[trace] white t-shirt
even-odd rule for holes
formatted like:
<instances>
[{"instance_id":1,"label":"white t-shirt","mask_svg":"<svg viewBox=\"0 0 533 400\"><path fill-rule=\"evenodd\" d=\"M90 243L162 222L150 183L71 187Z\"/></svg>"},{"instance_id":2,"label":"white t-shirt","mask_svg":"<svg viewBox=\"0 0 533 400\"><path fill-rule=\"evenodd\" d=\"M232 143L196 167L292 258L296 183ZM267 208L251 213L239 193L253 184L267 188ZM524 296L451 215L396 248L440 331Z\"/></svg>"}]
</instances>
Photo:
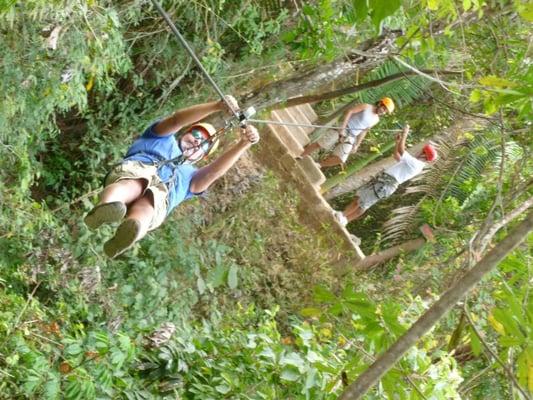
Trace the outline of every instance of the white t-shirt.
<instances>
[{"instance_id":1,"label":"white t-shirt","mask_svg":"<svg viewBox=\"0 0 533 400\"><path fill-rule=\"evenodd\" d=\"M379 122L379 117L374 111L374 107L369 107L355 114L352 114L348 122L347 127L350 135L354 137L359 135L365 130L371 128Z\"/></svg>"},{"instance_id":2,"label":"white t-shirt","mask_svg":"<svg viewBox=\"0 0 533 400\"><path fill-rule=\"evenodd\" d=\"M426 164L426 163L416 158L411 155L405 150L399 161L391 167L387 168L384 172L393 177L397 180L399 184L411 179L417 175L421 173Z\"/></svg>"}]
</instances>

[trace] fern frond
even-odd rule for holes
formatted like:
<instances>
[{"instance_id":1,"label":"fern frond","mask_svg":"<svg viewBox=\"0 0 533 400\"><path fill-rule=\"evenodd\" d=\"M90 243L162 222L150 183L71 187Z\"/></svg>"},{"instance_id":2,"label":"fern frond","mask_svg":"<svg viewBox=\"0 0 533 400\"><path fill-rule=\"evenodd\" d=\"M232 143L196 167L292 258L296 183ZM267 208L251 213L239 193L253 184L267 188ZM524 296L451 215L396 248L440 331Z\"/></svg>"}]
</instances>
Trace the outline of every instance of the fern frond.
<instances>
[{"instance_id":1,"label":"fern frond","mask_svg":"<svg viewBox=\"0 0 533 400\"><path fill-rule=\"evenodd\" d=\"M405 238L405 232L409 231L413 226L417 226L416 222L418 221L419 209L421 202L416 203L418 204L400 207L393 210L392 212L393 216L383 224L383 241L395 242Z\"/></svg>"}]
</instances>

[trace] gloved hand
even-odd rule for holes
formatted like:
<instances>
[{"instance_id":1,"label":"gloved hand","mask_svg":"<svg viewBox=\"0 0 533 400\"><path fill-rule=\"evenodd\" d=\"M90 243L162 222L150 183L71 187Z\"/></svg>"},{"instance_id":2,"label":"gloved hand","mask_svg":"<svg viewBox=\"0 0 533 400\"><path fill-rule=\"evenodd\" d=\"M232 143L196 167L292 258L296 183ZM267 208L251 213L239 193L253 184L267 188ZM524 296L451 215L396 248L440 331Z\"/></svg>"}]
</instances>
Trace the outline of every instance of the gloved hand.
<instances>
[{"instance_id":1,"label":"gloved hand","mask_svg":"<svg viewBox=\"0 0 533 400\"><path fill-rule=\"evenodd\" d=\"M229 95L225 95L224 97L227 102L222 102L225 110L229 111L227 112L232 112L232 111L236 113L239 112L240 108L237 101L233 96ZM232 109L228 109L228 102L231 108Z\"/></svg>"},{"instance_id":2,"label":"gloved hand","mask_svg":"<svg viewBox=\"0 0 533 400\"><path fill-rule=\"evenodd\" d=\"M250 143L252 144L256 144L260 139L259 133L257 129L253 126L251 125L247 125L246 127L241 129L242 138L246 140Z\"/></svg>"}]
</instances>

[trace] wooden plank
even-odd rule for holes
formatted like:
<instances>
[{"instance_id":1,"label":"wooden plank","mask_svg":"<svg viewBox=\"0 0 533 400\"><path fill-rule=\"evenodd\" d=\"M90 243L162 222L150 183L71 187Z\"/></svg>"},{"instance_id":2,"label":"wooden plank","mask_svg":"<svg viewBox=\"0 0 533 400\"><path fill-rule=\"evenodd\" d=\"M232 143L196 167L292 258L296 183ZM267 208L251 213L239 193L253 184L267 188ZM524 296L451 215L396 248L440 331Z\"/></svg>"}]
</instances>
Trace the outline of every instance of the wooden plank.
<instances>
[{"instance_id":1,"label":"wooden plank","mask_svg":"<svg viewBox=\"0 0 533 400\"><path fill-rule=\"evenodd\" d=\"M312 124L312 123L308 118L307 116L299 106L296 106L285 109L287 110L292 114L294 118L298 120L299 123L306 124ZM302 127L302 130L308 135L316 129L312 127Z\"/></svg>"},{"instance_id":2,"label":"wooden plank","mask_svg":"<svg viewBox=\"0 0 533 400\"><path fill-rule=\"evenodd\" d=\"M313 123L314 122L318 119L318 116L317 115L311 106L312 105L307 104L303 104L298 106L302 112L306 115L309 121Z\"/></svg>"},{"instance_id":3,"label":"wooden plank","mask_svg":"<svg viewBox=\"0 0 533 400\"><path fill-rule=\"evenodd\" d=\"M326 179L319 166L310 156L306 156L298 161L299 166L304 170L305 174L312 185L318 188L324 183Z\"/></svg>"},{"instance_id":4,"label":"wooden plank","mask_svg":"<svg viewBox=\"0 0 533 400\"><path fill-rule=\"evenodd\" d=\"M286 126L292 135L300 144L303 147L309 143L309 139L307 135L304 130L300 127L292 126ZM285 109L278 110L272 111L272 115L275 115L276 120L281 122L296 123L300 123L292 114Z\"/></svg>"},{"instance_id":5,"label":"wooden plank","mask_svg":"<svg viewBox=\"0 0 533 400\"><path fill-rule=\"evenodd\" d=\"M293 157L300 156L303 151L303 147L292 135L290 131L287 127L278 125L268 125L268 126L272 132L271 133L277 136L278 139L284 144L287 149L287 152Z\"/></svg>"}]
</instances>

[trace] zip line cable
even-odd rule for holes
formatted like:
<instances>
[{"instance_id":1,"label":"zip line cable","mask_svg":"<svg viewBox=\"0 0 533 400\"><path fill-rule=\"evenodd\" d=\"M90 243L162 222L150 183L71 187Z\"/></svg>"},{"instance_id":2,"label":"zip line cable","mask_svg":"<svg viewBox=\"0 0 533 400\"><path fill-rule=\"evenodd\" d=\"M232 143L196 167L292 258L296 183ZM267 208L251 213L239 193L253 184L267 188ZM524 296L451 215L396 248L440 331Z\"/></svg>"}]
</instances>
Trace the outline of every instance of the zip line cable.
<instances>
[{"instance_id":1,"label":"zip line cable","mask_svg":"<svg viewBox=\"0 0 533 400\"><path fill-rule=\"evenodd\" d=\"M274 125L292 126L299 127L321 128L325 128L335 130L366 130L371 128L351 128L347 127L345 128L332 126L322 125L307 124L295 123L275 121L267 120L247 119L248 122L265 124ZM380 131L389 132L397 132L403 129L380 129Z\"/></svg>"},{"instance_id":2,"label":"zip line cable","mask_svg":"<svg viewBox=\"0 0 533 400\"><path fill-rule=\"evenodd\" d=\"M166 12L156 0L151 0L152 3L168 25L175 36L189 54L193 60L200 69L204 76L213 87L220 97L224 101L235 118L242 122L243 120L243 116L234 110L229 102L226 98L222 91L203 66L201 62L197 57L193 50L185 39L181 34Z\"/></svg>"}]
</instances>

